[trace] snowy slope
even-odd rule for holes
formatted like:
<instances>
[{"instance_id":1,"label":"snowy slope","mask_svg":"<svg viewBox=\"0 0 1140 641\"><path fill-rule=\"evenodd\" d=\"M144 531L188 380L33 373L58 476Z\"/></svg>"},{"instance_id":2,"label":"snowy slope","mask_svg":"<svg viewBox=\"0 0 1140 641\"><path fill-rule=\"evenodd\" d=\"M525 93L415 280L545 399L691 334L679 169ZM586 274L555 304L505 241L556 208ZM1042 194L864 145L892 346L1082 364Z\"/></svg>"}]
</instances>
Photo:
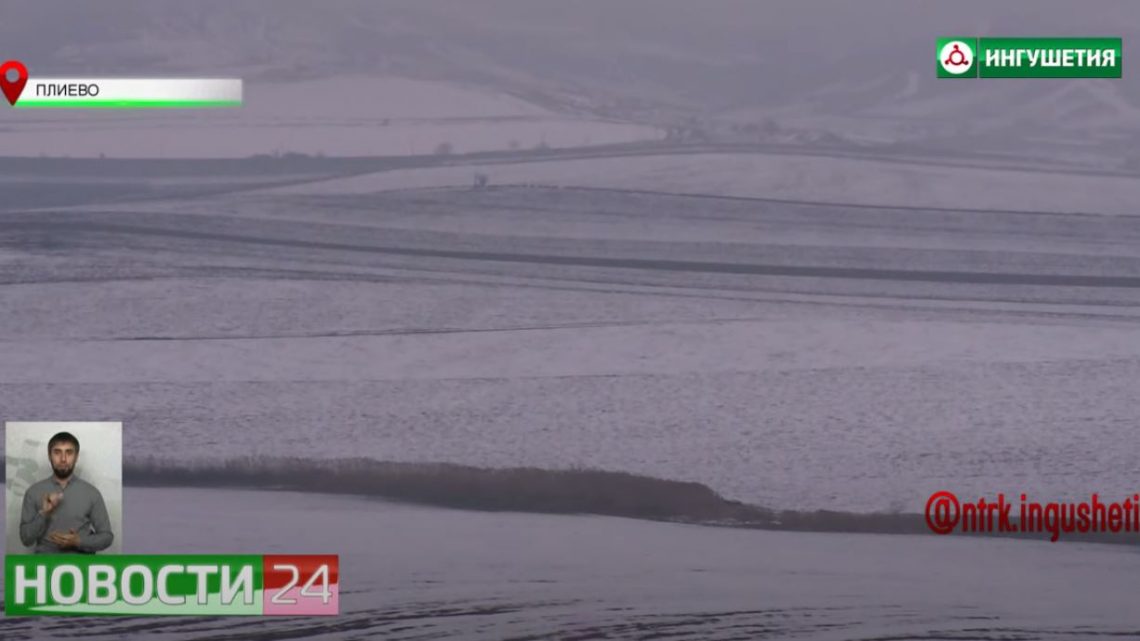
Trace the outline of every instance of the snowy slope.
<instances>
[{"instance_id":1,"label":"snowy slope","mask_svg":"<svg viewBox=\"0 0 1140 641\"><path fill-rule=\"evenodd\" d=\"M257 81L290 81L337 75L395 76L475 84L532 98L545 105L660 123L690 117L757 122L772 116L784 124L834 131L855 139L944 141L965 135L998 137L1003 145L1053 129L1085 135L1136 131L1140 86L1125 80L1097 84L1063 81L939 82L934 76L934 39L941 35L1032 35L1051 34L1140 36L1134 3L1104 0L1091 12L1057 0L1034 3L1033 12L1018 4L871 1L859 3L721 0L701 4L685 0L586 0L569 4L552 0L430 0L423 2L340 0L319 6L294 0L178 3L167 0L144 3L116 0L123 9L66 6L71 19L66 30L55 27L53 2L10 2L0 39L44 72L215 73L220 69Z\"/></svg>"},{"instance_id":2,"label":"snowy slope","mask_svg":"<svg viewBox=\"0 0 1140 641\"><path fill-rule=\"evenodd\" d=\"M82 630L49 619L0 619L0 636L15 641L85 638L91 641L148 638L183 640L220 637L240 641L273 638L348 640L368 635L390 639L588 638L645 639L647 634L712 641L777 636L834 641L859 638L1007 638L1012 634L1053 641L1129 636L1140 621L1132 604L1132 579L1140 567L1136 555L1121 547L910 536L803 534L729 530L596 517L464 512L393 504L350 497L257 492L127 488L126 500L135 518L126 534L131 553L335 553L340 555L340 614L337 618L279 617L246 620L236 627L231 618L166 617L128 625L116 618L87 619ZM209 537L200 537L201 523L226 523Z\"/></svg>"},{"instance_id":3,"label":"snowy slope","mask_svg":"<svg viewBox=\"0 0 1140 641\"><path fill-rule=\"evenodd\" d=\"M876 206L992 209L1043 212L1076 212L1137 215L1140 198L1140 178L1086 175L1001 169L915 165L859 159L765 154L679 154L669 155L466 166L400 170L272 189L267 193L290 194L355 194L394 190L470 185L474 171L488 174L493 185L537 185L627 189L680 193L796 200Z\"/></svg>"}]
</instances>

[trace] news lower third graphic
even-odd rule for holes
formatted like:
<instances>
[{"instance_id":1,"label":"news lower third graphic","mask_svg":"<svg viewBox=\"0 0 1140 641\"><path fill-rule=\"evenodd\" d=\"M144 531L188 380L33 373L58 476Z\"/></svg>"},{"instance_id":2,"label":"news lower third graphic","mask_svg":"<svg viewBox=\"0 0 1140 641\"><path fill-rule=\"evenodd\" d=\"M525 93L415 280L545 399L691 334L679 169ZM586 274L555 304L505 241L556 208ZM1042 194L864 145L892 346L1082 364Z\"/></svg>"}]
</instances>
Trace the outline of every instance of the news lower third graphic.
<instances>
[{"instance_id":1,"label":"news lower third graphic","mask_svg":"<svg viewBox=\"0 0 1140 641\"><path fill-rule=\"evenodd\" d=\"M227 78L91 78L30 76L28 67L19 60L8 60L0 65L0 89L11 106L20 109L48 108L83 109L182 109L232 107L240 107L243 102L243 83L241 79Z\"/></svg>"},{"instance_id":2,"label":"news lower third graphic","mask_svg":"<svg viewBox=\"0 0 1140 641\"><path fill-rule=\"evenodd\" d=\"M1110 37L1018 38L992 38L946 37L937 39L937 77L942 78L1122 78L1122 39Z\"/></svg>"},{"instance_id":3,"label":"news lower third graphic","mask_svg":"<svg viewBox=\"0 0 1140 641\"><path fill-rule=\"evenodd\" d=\"M7 616L188 615L298 616L339 614L339 557L334 554L199 554L191 550L171 550L159 555L128 554L123 552L122 422L46 421L9 421L4 423L6 521L3 613Z\"/></svg>"},{"instance_id":4,"label":"news lower third graphic","mask_svg":"<svg viewBox=\"0 0 1140 641\"><path fill-rule=\"evenodd\" d=\"M336 615L339 610L339 560L337 555L124 555L93 556L77 555L8 555L5 562L6 616L76 615L271 616Z\"/></svg>"}]
</instances>

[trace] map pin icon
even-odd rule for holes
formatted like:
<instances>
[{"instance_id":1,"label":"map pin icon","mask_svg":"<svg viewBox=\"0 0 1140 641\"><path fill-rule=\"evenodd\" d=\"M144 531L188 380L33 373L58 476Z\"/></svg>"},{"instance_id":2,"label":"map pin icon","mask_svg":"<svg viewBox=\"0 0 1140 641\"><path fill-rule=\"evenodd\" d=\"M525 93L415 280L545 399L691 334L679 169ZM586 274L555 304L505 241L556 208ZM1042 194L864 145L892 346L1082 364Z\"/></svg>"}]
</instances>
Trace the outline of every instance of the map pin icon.
<instances>
[{"instance_id":1,"label":"map pin icon","mask_svg":"<svg viewBox=\"0 0 1140 641\"><path fill-rule=\"evenodd\" d=\"M16 60L9 60L0 65L0 89L10 104L14 106L23 91L28 80L28 71L24 64ZM9 79L9 75L12 70L16 72L17 76L14 81Z\"/></svg>"}]
</instances>

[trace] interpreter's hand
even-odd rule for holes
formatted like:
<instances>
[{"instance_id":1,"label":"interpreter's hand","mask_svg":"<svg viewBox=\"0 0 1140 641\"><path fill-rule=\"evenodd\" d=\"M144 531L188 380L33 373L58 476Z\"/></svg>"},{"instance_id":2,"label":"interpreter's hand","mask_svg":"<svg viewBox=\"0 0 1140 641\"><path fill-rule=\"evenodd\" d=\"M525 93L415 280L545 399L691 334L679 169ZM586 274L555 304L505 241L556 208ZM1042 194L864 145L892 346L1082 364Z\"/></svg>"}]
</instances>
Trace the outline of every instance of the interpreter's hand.
<instances>
[{"instance_id":1,"label":"interpreter's hand","mask_svg":"<svg viewBox=\"0 0 1140 641\"><path fill-rule=\"evenodd\" d=\"M53 512L63 500L63 492L52 492L44 495L42 500L40 512L45 515L47 515Z\"/></svg>"},{"instance_id":2,"label":"interpreter's hand","mask_svg":"<svg viewBox=\"0 0 1140 641\"><path fill-rule=\"evenodd\" d=\"M78 547L80 540L76 530L73 528L66 532L54 531L48 535L48 540L63 549L68 549Z\"/></svg>"}]
</instances>

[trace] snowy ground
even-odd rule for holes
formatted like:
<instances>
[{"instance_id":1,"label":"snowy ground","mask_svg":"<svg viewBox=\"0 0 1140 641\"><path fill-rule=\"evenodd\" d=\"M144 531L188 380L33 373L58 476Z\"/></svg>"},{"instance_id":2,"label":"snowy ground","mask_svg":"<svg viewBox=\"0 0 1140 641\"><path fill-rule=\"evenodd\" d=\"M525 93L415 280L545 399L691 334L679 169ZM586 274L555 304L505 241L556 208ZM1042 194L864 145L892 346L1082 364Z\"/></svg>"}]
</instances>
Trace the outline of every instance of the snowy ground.
<instances>
[{"instance_id":1,"label":"snowy ground","mask_svg":"<svg viewBox=\"0 0 1140 641\"><path fill-rule=\"evenodd\" d=\"M929 207L1069 213L1077 212L1129 215L1139 214L1136 204L1140 199L1140 178L1084 175L1005 169L918 165L853 158L833 158L810 156L723 153L648 156L637 158L590 159L542 163L499 164L394 171L275 189L274 194L354 194L389 190L471 185L474 171L489 174L492 185L534 184L647 190L680 193L798 200L884 206Z\"/></svg>"},{"instance_id":2,"label":"snowy ground","mask_svg":"<svg viewBox=\"0 0 1140 641\"><path fill-rule=\"evenodd\" d=\"M1134 382L1140 368L1140 218L830 207L572 190L461 190L352 196L221 196L178 204L5 215L0 310L5 358L0 359L0 404L9 416L125 420L127 453L209 458L249 453L555 467L586 465L703 482L730 497L780 507L920 511L929 492L950 488L966 495L1028 492L1045 500L1135 493Z\"/></svg>"},{"instance_id":3,"label":"snowy ground","mask_svg":"<svg viewBox=\"0 0 1140 641\"><path fill-rule=\"evenodd\" d=\"M348 497L256 492L127 488L126 536L131 553L337 553L341 564L341 615L334 619L102 619L83 622L36 619L0 619L0 636L6 639L263 639L267 638L388 639L658 638L705 639L805 638L823 640L886 638L929 639L1088 639L1137 634L1140 616L1132 605L1140 557L1122 547L916 536L792 534L649 523L616 518L463 512L400 505ZM225 524L206 538L200 535L203 522Z\"/></svg>"}]
</instances>

